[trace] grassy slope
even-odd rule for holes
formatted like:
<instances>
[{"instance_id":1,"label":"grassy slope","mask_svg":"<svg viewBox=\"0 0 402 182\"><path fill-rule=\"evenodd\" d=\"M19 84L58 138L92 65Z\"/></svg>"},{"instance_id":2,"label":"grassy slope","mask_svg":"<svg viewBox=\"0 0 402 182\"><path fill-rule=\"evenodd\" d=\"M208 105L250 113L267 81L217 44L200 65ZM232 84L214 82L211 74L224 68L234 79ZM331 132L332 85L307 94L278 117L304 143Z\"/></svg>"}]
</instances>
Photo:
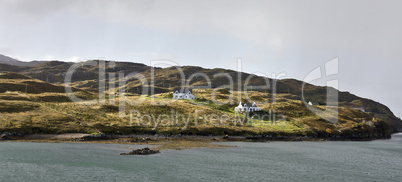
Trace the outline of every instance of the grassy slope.
<instances>
[{"instance_id":1,"label":"grassy slope","mask_svg":"<svg viewBox=\"0 0 402 182\"><path fill-rule=\"evenodd\" d=\"M263 109L263 113L258 113L248 118L246 123L236 122L236 114L232 109L240 99L239 92L235 92L234 101L223 105L214 104L210 100L211 90L194 90L197 97L196 101L180 100L172 101L169 94L159 94L154 97L144 96L128 96L127 98L132 101L141 98L146 99L139 105L126 105L126 115L131 110L139 111L141 117L144 113L152 114L157 117L165 114L171 117L172 113L175 119L170 123L158 119L159 123L151 122L143 122L150 125L139 124L135 118L131 124L129 116L119 117L118 106L113 104L105 105L88 105L69 102L62 102L57 99L53 100L49 98L45 101L39 101L35 98L64 94L56 93L26 94L16 92L0 93L0 131L15 131L29 133L60 133L81 132L88 133L99 132L119 134L135 133L140 134L154 134L158 133L173 134L222 135L226 134L235 135L254 135L258 134L279 135L312 135L325 136L329 134L351 133L366 131L377 132L375 126L377 121L370 125L361 121L371 119L370 114L345 107L340 107L340 122L334 125L324 121L313 114L299 101L286 99L287 94L278 94L276 104L261 102L272 95L258 92L249 92L249 96L262 99L257 104ZM259 114L271 114L274 109L277 116L281 115L286 116L273 121L269 119L254 119ZM229 95L218 93L218 97L224 99ZM229 116L222 119L213 116L221 116L224 115ZM194 114L198 109L197 122ZM151 104L151 99L154 99L154 105ZM245 115L239 114L237 119ZM186 120L189 115L190 119Z\"/></svg>"},{"instance_id":2,"label":"grassy slope","mask_svg":"<svg viewBox=\"0 0 402 182\"><path fill-rule=\"evenodd\" d=\"M194 73L201 73L207 75L211 82L213 88L229 84L229 80L223 76L214 77L218 73L228 73L233 79L233 85L236 91L239 84L243 87L246 79L251 76L249 82L249 86L260 86L266 84L266 80L262 77L246 73L241 73L231 70L217 68L213 69L206 69L201 67L191 66L184 66L178 68L183 71L186 80ZM3 68L6 70L18 72L31 77L37 79L52 83L60 83L64 81L64 75L72 63L56 61L49 61L30 67L21 67L6 65L0 65L0 69ZM339 92L339 99L341 106L364 108L367 111L375 114L374 117L383 119L394 128L402 128L402 124L387 107L377 102L367 99L361 98L347 92ZM176 67L171 67L167 68L155 68L155 81L153 86L146 86L146 87L155 89L155 93L162 93L170 91L174 88L180 86L182 81L189 81L181 79L181 75L179 71ZM75 71L73 77L73 86L89 90L95 92L98 87L98 75L99 66L83 66ZM118 73L123 73L127 75L131 73L141 73L147 79L148 83L151 81L151 68L143 64L124 62L115 62L115 67L109 67L110 62L106 61L106 74L115 73L116 77ZM271 79L267 79L270 85L276 84L276 92L282 94L289 94L287 98L293 100L301 100L301 87L303 82L293 79L275 80ZM306 100L321 104L325 103L326 93L326 88L323 87L306 84L305 91ZM143 87L138 79L132 79L127 83L125 91L132 93L141 93ZM190 82L190 86L204 86L208 85L205 78L199 76L193 78ZM259 90L263 92L270 92L273 90L261 89ZM242 79L238 80L238 74L240 75ZM118 87L118 80L114 84Z\"/></svg>"},{"instance_id":3,"label":"grassy slope","mask_svg":"<svg viewBox=\"0 0 402 182\"><path fill-rule=\"evenodd\" d=\"M263 111L247 118L247 123L243 123L238 119L245 116L241 114L236 115L233 109L240 101L245 102L244 93L233 91L235 101L222 105L215 104L211 102L212 89L194 90L197 97L196 101L179 100L171 103L171 94L163 93L155 95L155 104L151 105L151 97L146 97L144 102L139 105L126 105L126 115L131 110L137 110L142 114L152 114L157 117L163 114L170 115L179 114L178 120L174 115L174 123L156 123L152 122L147 126L136 123L130 123L130 117L119 117L117 104L103 105L88 105L69 102L70 101L64 92L64 87L52 84L14 73L2 73L0 77L0 131L21 131L31 133L101 132L108 133L154 133L216 135L230 134L235 135L252 135L256 134L281 135L313 135L326 136L330 134L349 134L362 132L371 133L377 133L387 129L382 121L394 128L400 123L387 107L370 100L360 98L348 93L340 93L339 123L333 125L312 114L301 101L301 82L296 80L279 80L275 103L273 103L273 96L269 90L251 91L247 92L249 96ZM80 78L72 85L79 86L83 89L74 89L75 93L83 98L91 99L97 96L91 86L97 83L97 79L89 80L98 76L93 67L84 67L77 74L88 74L85 81ZM175 68L156 69L156 89L165 92L179 84L178 80L179 76ZM40 76L42 80L48 77L43 71L44 67L50 67L61 74L71 64L59 62L48 62L33 67L26 74ZM205 73L212 78L214 73L227 72L235 78L238 72L221 69L206 69L188 66L183 68L186 77L197 72ZM324 102L325 88L307 85L308 99L318 103ZM127 63L119 63L112 71L119 71L128 72L127 67L141 71L148 78L150 69L143 65ZM143 97L135 94L135 90L139 85L138 81L134 80L129 82L127 91L134 93L127 98L134 100ZM218 100L223 101L229 97L230 92L219 92L215 95ZM217 86L227 84L225 79L218 79L210 80ZM261 85L263 80L260 76L250 80L253 85ZM206 85L205 80L201 79L191 81L191 85ZM361 112L351 107L363 107L369 112ZM258 119L258 115L269 115L268 119ZM214 116L228 115L221 120ZM315 105L316 108L325 109L325 106ZM242 78L246 78L248 74L242 73ZM59 82L60 78L56 75L55 79ZM274 112L277 119L273 122ZM197 110L198 117L193 116ZM374 118L375 122L368 122ZM187 117L190 113L189 119L181 117ZM115 103L119 101L117 96ZM238 94L242 94L241 99Z\"/></svg>"}]
</instances>

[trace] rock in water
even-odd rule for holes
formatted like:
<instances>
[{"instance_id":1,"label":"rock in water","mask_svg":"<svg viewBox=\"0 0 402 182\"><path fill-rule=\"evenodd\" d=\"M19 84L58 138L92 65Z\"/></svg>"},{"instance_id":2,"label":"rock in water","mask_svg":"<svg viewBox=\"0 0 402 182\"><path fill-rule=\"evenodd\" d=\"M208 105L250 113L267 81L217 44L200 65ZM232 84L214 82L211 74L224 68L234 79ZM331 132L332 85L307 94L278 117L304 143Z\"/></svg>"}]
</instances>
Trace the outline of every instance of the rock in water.
<instances>
[{"instance_id":1,"label":"rock in water","mask_svg":"<svg viewBox=\"0 0 402 182\"><path fill-rule=\"evenodd\" d=\"M120 153L120 155L149 155L159 153L159 150L152 150L147 147L146 148L133 150L131 152L127 153Z\"/></svg>"}]
</instances>

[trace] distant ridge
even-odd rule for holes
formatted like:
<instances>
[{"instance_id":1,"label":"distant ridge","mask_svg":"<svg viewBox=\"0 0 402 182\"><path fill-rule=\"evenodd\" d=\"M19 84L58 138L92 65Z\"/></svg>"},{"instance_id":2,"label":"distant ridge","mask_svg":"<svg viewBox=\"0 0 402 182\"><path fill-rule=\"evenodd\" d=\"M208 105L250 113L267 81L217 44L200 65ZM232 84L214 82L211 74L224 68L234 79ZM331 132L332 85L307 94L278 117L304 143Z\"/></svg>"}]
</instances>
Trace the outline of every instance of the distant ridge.
<instances>
[{"instance_id":1,"label":"distant ridge","mask_svg":"<svg viewBox=\"0 0 402 182\"><path fill-rule=\"evenodd\" d=\"M6 56L0 54L0 63L11 65L18 66L34 66L44 62L46 61L34 61L26 62L20 61L16 59Z\"/></svg>"}]
</instances>

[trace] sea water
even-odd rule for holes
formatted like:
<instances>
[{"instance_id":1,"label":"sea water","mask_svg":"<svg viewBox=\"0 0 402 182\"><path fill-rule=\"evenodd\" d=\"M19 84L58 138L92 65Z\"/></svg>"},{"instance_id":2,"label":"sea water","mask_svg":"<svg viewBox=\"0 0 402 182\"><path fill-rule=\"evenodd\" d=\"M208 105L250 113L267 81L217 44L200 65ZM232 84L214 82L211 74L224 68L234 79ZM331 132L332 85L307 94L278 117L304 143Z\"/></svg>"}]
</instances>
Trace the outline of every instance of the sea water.
<instances>
[{"instance_id":1,"label":"sea water","mask_svg":"<svg viewBox=\"0 0 402 182\"><path fill-rule=\"evenodd\" d=\"M102 144L74 143L48 143L0 142L0 181L402 181L402 133L392 135L391 140L379 140L367 142L251 142L230 142L218 143L237 147L218 149L209 149L165 150L158 154L147 156L136 156L118 155L122 152L127 152L133 149L143 147L138 145Z\"/></svg>"}]
</instances>

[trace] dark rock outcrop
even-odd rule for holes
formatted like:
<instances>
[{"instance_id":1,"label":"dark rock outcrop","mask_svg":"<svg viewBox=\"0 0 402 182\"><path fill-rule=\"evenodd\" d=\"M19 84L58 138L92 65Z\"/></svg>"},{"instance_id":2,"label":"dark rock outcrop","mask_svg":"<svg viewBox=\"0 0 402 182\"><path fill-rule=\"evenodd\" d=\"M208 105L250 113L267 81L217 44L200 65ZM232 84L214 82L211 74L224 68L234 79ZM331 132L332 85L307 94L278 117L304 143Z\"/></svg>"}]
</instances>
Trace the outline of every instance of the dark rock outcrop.
<instances>
[{"instance_id":1,"label":"dark rock outcrop","mask_svg":"<svg viewBox=\"0 0 402 182\"><path fill-rule=\"evenodd\" d=\"M24 135L20 133L16 132L6 132L4 133L0 133L0 140L8 140L19 139L23 137Z\"/></svg>"},{"instance_id":2,"label":"dark rock outcrop","mask_svg":"<svg viewBox=\"0 0 402 182\"><path fill-rule=\"evenodd\" d=\"M147 147L146 148L133 150L131 152L127 153L120 153L120 155L149 155L159 153L159 150L152 150Z\"/></svg>"}]
</instances>

